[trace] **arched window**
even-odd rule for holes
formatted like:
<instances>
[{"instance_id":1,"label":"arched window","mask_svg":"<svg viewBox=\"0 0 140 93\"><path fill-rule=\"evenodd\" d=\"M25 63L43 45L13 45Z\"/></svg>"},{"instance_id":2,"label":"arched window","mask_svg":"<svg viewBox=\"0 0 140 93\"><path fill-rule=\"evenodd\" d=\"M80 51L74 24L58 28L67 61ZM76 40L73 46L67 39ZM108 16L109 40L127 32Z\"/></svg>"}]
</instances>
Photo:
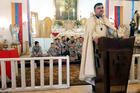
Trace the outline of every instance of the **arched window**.
<instances>
[{"instance_id":1,"label":"arched window","mask_svg":"<svg viewBox=\"0 0 140 93\"><path fill-rule=\"evenodd\" d=\"M39 36L38 27L38 13L34 12L31 12L31 27L32 37L38 37Z\"/></svg>"}]
</instances>

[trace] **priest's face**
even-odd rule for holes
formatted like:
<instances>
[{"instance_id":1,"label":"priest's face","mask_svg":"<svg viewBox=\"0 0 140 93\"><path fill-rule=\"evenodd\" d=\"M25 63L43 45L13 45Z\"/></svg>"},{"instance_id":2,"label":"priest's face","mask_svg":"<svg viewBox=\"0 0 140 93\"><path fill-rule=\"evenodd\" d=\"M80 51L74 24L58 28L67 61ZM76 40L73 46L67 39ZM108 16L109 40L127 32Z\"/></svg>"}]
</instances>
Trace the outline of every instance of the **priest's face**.
<instances>
[{"instance_id":1,"label":"priest's face","mask_svg":"<svg viewBox=\"0 0 140 93\"><path fill-rule=\"evenodd\" d=\"M104 8L103 5L98 5L100 6L96 6L95 10L94 8L95 15L101 17L102 16L104 12Z\"/></svg>"}]
</instances>

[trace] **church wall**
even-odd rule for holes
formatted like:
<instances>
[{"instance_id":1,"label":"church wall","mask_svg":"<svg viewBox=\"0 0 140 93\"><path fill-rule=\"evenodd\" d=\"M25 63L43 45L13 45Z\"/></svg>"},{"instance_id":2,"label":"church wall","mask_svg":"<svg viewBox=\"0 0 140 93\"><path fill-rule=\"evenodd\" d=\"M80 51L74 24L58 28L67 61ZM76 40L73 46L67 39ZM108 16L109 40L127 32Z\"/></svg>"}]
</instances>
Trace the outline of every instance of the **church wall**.
<instances>
[{"instance_id":1,"label":"church wall","mask_svg":"<svg viewBox=\"0 0 140 93\"><path fill-rule=\"evenodd\" d=\"M38 14L39 19L42 20L46 17L51 17L49 18L53 19L55 15L55 9L54 0L30 0L30 11L35 12L39 13Z\"/></svg>"},{"instance_id":2,"label":"church wall","mask_svg":"<svg viewBox=\"0 0 140 93\"><path fill-rule=\"evenodd\" d=\"M120 1L110 0L110 4L109 13L109 18L112 18L114 20L115 19L114 16L115 16L114 13L115 15L114 7L117 6L123 6L123 24L127 25L128 27L131 20L131 1ZM140 1L135 1L134 4L134 11L137 10L138 10L140 14Z\"/></svg>"},{"instance_id":3,"label":"church wall","mask_svg":"<svg viewBox=\"0 0 140 93\"><path fill-rule=\"evenodd\" d=\"M135 5L134 9L137 10L138 10L139 15L140 13L140 1L135 1L134 4Z\"/></svg>"},{"instance_id":4,"label":"church wall","mask_svg":"<svg viewBox=\"0 0 140 93\"><path fill-rule=\"evenodd\" d=\"M94 11L94 5L99 2L103 3L104 5L104 0L79 0L79 4L78 2L79 9L77 10L79 10L78 15L79 20L81 15L81 18L89 18L90 17L90 13L93 13Z\"/></svg>"},{"instance_id":5,"label":"church wall","mask_svg":"<svg viewBox=\"0 0 140 93\"><path fill-rule=\"evenodd\" d=\"M22 22L24 23L23 30L23 52L25 52L25 41L29 40L28 39L28 32L27 17L27 0L0 0L0 42L4 40L5 39L7 39L9 44L12 43L12 39L11 34L9 28L9 24L10 26L12 18L11 15L11 2L22 2Z\"/></svg>"},{"instance_id":6,"label":"church wall","mask_svg":"<svg viewBox=\"0 0 140 93\"><path fill-rule=\"evenodd\" d=\"M90 17L90 13L93 12L94 1L92 0L79 0L79 4L78 2L79 9L77 10L79 10L78 15L79 20L81 18L89 18ZM81 16L81 17L80 18L80 16Z\"/></svg>"},{"instance_id":7,"label":"church wall","mask_svg":"<svg viewBox=\"0 0 140 93\"><path fill-rule=\"evenodd\" d=\"M49 18L53 19L55 15L55 7L54 0L30 0L30 10L34 12L37 12L38 14L39 19L42 20L46 17L51 17ZM95 4L95 3L100 2L104 3L104 0L99 0L101 1L95 0L96 1L92 0L78 0L78 18L79 20L81 15L81 18L88 18L90 17L90 13L93 12L93 8Z\"/></svg>"},{"instance_id":8,"label":"church wall","mask_svg":"<svg viewBox=\"0 0 140 93\"><path fill-rule=\"evenodd\" d=\"M11 38L9 30L9 28L8 28L11 22L10 18L11 20L11 6L9 2L9 0L1 0L0 3L0 41L2 41L4 39L8 39L9 42L11 42Z\"/></svg>"}]
</instances>

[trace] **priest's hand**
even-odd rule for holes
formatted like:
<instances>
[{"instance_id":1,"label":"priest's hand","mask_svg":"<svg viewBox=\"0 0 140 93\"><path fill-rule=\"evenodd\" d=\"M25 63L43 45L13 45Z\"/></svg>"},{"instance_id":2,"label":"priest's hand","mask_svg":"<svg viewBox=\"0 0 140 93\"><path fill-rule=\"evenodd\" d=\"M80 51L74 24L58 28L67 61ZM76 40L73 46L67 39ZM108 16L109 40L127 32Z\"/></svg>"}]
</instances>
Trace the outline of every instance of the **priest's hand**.
<instances>
[{"instance_id":1,"label":"priest's hand","mask_svg":"<svg viewBox=\"0 0 140 93\"><path fill-rule=\"evenodd\" d=\"M98 37L96 37L93 39L97 45L98 42Z\"/></svg>"},{"instance_id":2,"label":"priest's hand","mask_svg":"<svg viewBox=\"0 0 140 93\"><path fill-rule=\"evenodd\" d=\"M121 37L124 39L125 39L129 38L126 36Z\"/></svg>"},{"instance_id":3,"label":"priest's hand","mask_svg":"<svg viewBox=\"0 0 140 93\"><path fill-rule=\"evenodd\" d=\"M40 55L35 55L35 57L38 57Z\"/></svg>"}]
</instances>

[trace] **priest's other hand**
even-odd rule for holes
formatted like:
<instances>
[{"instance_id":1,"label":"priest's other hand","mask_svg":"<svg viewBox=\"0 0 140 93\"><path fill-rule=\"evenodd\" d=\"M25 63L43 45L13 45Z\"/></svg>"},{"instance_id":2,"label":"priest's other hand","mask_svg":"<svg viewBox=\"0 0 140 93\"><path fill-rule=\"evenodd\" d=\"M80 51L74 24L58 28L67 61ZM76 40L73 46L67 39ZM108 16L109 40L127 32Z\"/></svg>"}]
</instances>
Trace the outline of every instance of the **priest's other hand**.
<instances>
[{"instance_id":1,"label":"priest's other hand","mask_svg":"<svg viewBox=\"0 0 140 93\"><path fill-rule=\"evenodd\" d=\"M98 42L98 38L96 37L93 39L97 45Z\"/></svg>"},{"instance_id":2,"label":"priest's other hand","mask_svg":"<svg viewBox=\"0 0 140 93\"><path fill-rule=\"evenodd\" d=\"M35 57L38 57L40 55L35 55Z\"/></svg>"},{"instance_id":3,"label":"priest's other hand","mask_svg":"<svg viewBox=\"0 0 140 93\"><path fill-rule=\"evenodd\" d=\"M129 38L126 36L121 37L124 39L125 39Z\"/></svg>"}]
</instances>

